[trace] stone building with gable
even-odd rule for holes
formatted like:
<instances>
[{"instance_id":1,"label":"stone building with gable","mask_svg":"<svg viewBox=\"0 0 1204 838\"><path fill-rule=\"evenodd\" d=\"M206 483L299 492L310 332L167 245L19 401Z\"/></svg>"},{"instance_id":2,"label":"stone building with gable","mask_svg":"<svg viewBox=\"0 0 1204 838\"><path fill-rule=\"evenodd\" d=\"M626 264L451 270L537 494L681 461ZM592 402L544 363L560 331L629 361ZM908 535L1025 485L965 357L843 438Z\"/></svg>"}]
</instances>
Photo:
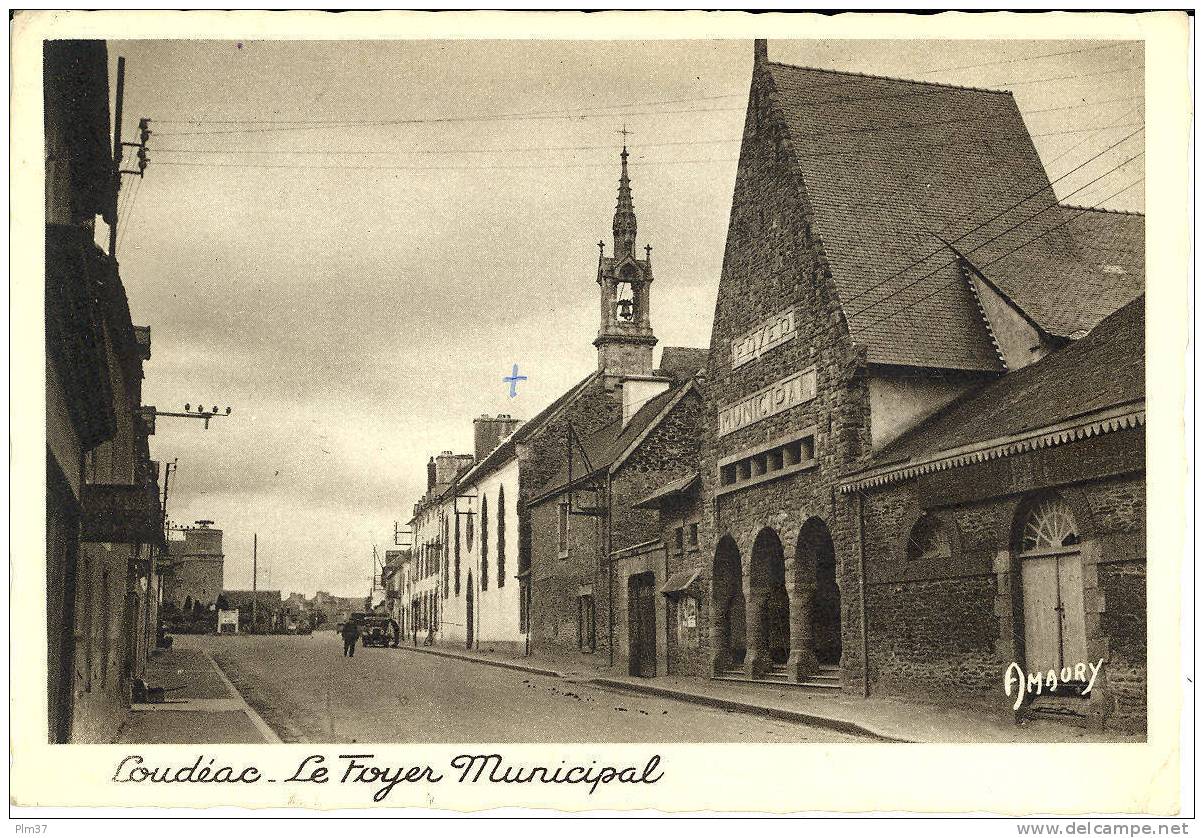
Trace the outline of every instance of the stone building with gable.
<instances>
[{"instance_id":1,"label":"stone building with gable","mask_svg":"<svg viewBox=\"0 0 1204 838\"><path fill-rule=\"evenodd\" d=\"M614 221L612 256L600 248L597 280L601 293L597 372L584 381L582 399L596 406L592 414L566 412L558 427L545 429L542 446L529 446L528 457L535 465L523 500L530 523L530 643L534 653L584 656L587 663L651 677L667 671L666 641L671 610L667 593L668 560L657 510L634 505L668 483L697 473L702 399L699 378L706 364L706 350L666 346L657 367L653 362L654 335L651 318L651 246L637 256L637 224L624 146Z\"/></svg>"},{"instance_id":2,"label":"stone building with gable","mask_svg":"<svg viewBox=\"0 0 1204 838\"><path fill-rule=\"evenodd\" d=\"M165 548L157 463L150 458L149 438L154 432L154 409L142 407L144 364L151 359L150 329L132 323L129 302L116 257L97 245L98 219L110 227L116 225L118 179L113 167L107 46L103 40L46 40L43 51L43 103L45 156L45 325L47 737L51 743L112 741L126 712L135 677L143 676L158 624L158 559Z\"/></svg>"},{"instance_id":3,"label":"stone building with gable","mask_svg":"<svg viewBox=\"0 0 1204 838\"><path fill-rule=\"evenodd\" d=\"M1105 320L1141 295L1144 286L1143 217L1060 203L1010 93L806 68L769 62L765 41L758 41L712 334L704 409L701 485L705 639L713 677L789 682L864 695L902 694L1010 711L1003 687L1007 666L1062 668L1072 657L1101 658L1116 681L1095 684L1089 715L1123 724L1141 715L1137 684L1144 669L1144 461L1140 446L1142 393L1130 388L1092 420L1042 401L1048 393L1077 392L1079 369L1105 371L1121 359L1140 368L1139 307ZM875 484L877 468L891 474L899 457L947 456L953 448L1001 445L995 435L1038 433L1042 442L990 468L952 469ZM1073 560L1025 564L1026 551L1070 550L1090 531L1094 546ZM1027 416L994 424L989 417L1024 397L1032 399ZM1064 544L1032 547L1029 524L1051 539L1052 526ZM994 518L973 533L974 508L992 506ZM1132 341L1120 349L1106 333L1121 326Z\"/></svg>"}]
</instances>

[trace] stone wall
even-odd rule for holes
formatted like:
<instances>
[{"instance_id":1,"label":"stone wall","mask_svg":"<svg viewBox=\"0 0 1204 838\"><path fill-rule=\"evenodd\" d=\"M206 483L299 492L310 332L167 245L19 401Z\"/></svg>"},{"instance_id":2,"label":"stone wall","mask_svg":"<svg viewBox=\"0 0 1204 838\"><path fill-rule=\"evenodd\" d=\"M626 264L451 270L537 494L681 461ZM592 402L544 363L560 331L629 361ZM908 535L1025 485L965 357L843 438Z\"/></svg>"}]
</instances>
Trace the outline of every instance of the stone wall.
<instances>
[{"instance_id":1,"label":"stone wall","mask_svg":"<svg viewBox=\"0 0 1204 838\"><path fill-rule=\"evenodd\" d=\"M1089 657L1105 661L1086 712L1111 728L1142 729L1145 723L1146 625L1144 521L1145 480L1139 472L1074 482L1050 467L1050 450L1037 450L984 464L973 474L961 474L959 482L973 485L958 502L941 505L919 479L863 491L870 690L874 695L907 695L926 700L968 703L1003 713L1014 701L1003 693L1003 674L1010 662L1024 663L1023 587L1015 553L1016 523L1030 499L1055 491L1073 509L1081 542L1083 596ZM948 556L910 562L905 555L907 537L923 512L935 518L948 538ZM1143 452L1140 433L1118 432L1062 446L1064 464L1091 459L1087 452L1076 458L1074 449L1096 446L1110 436L1109 446L1130 450L1118 463ZM1017 474L1029 474L1028 482L1011 480Z\"/></svg>"},{"instance_id":2,"label":"stone wall","mask_svg":"<svg viewBox=\"0 0 1204 838\"><path fill-rule=\"evenodd\" d=\"M730 534L740 551L745 595L749 597L749 560L757 533L767 526L775 530L785 551L787 584L802 599L808 568L795 561L795 545L804 522L820 519L834 540L844 628L842 669L848 681L860 678L858 574L848 512L832 493L838 476L869 453L869 400L863 358L850 341L811 209L799 186L801 180L780 115L773 104L772 81L756 71L746 121L712 333L702 463L704 508L716 512L703 515L702 554L713 558L719 539ZM717 496L719 460L801 432L814 427L814 467ZM815 398L720 437L717 412L792 374L809 369L815 369ZM797 335L754 359L733 368L732 341L784 311L793 309ZM705 562L702 583L705 592L713 590L712 564Z\"/></svg>"}]
</instances>

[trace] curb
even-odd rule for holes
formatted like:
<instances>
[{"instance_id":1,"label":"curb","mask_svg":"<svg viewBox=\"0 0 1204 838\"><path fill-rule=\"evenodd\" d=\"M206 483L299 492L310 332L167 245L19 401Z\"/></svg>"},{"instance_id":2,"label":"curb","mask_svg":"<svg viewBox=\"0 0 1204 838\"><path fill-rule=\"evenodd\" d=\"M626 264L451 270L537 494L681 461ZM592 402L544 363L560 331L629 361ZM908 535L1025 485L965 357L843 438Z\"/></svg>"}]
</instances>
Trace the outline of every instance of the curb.
<instances>
[{"instance_id":1,"label":"curb","mask_svg":"<svg viewBox=\"0 0 1204 838\"><path fill-rule=\"evenodd\" d=\"M431 647L398 646L396 648L486 665L550 677L565 679L565 674L558 671L528 665L461 654Z\"/></svg>"},{"instance_id":2,"label":"curb","mask_svg":"<svg viewBox=\"0 0 1204 838\"><path fill-rule=\"evenodd\" d=\"M730 711L762 716L884 742L895 743L912 743L914 741L891 736L847 720L729 699L602 677L571 678L571 680L588 684L635 693L644 693L689 703L702 705ZM454 659L562 679L567 677L564 673L528 665L461 654L432 647L419 647L399 646L398 648Z\"/></svg>"},{"instance_id":3,"label":"curb","mask_svg":"<svg viewBox=\"0 0 1204 838\"><path fill-rule=\"evenodd\" d=\"M590 684L634 692L645 693L690 703L708 706L730 711L763 716L889 743L915 744L912 740L890 736L859 724L842 719L729 699L612 679L600 677L588 679Z\"/></svg>"}]
</instances>

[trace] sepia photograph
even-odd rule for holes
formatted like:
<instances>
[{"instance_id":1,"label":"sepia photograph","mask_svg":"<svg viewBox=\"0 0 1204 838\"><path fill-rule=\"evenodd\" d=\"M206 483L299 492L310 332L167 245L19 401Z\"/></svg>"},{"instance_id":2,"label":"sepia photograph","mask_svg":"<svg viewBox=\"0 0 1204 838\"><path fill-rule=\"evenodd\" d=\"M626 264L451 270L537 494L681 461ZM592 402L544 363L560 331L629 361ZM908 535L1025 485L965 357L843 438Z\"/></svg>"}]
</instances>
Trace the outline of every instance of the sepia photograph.
<instances>
[{"instance_id":1,"label":"sepia photograph","mask_svg":"<svg viewBox=\"0 0 1204 838\"><path fill-rule=\"evenodd\" d=\"M182 768L195 780L215 746L304 745L293 780L322 764L346 783L370 753L322 746L378 743L859 745L894 750L908 744L1146 746L1152 729L1146 559L1175 574L1180 556L1147 545L1147 328L1147 169L1159 153L1147 131L1147 42L1143 36L999 38L971 19L965 37L784 37L646 36L631 13L624 37L280 37L247 27L245 37L46 37L39 41L44 167L45 690L44 745L122 745L97 782L139 783ZM585 752L549 749L539 782L654 783L663 757L637 748L633 775L559 775ZM442 767L456 781L528 782L503 751ZM1187 293L1185 274L1150 277L1172 301Z\"/></svg>"}]
</instances>

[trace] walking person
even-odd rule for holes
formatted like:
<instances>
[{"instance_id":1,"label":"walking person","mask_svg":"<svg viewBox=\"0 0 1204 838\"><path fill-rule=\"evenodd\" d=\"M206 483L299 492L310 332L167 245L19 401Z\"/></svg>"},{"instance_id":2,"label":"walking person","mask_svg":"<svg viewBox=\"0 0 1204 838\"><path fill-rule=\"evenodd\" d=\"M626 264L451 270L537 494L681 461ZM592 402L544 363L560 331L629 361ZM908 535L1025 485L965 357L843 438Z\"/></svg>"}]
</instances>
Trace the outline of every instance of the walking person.
<instances>
[{"instance_id":1,"label":"walking person","mask_svg":"<svg viewBox=\"0 0 1204 838\"><path fill-rule=\"evenodd\" d=\"M353 657L354 655L356 642L360 636L360 630L358 624L353 620L349 620L344 624L341 632L344 644L344 656Z\"/></svg>"}]
</instances>

